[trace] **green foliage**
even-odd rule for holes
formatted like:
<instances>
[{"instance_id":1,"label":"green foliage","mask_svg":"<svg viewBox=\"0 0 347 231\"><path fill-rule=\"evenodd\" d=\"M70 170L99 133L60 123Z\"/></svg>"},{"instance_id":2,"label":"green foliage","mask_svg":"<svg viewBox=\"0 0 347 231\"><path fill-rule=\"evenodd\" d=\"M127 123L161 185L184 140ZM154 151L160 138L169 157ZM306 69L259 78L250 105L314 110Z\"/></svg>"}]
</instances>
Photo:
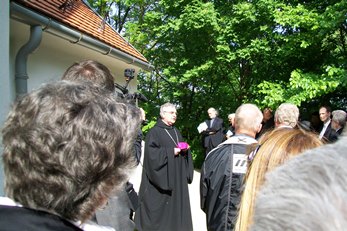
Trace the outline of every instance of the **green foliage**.
<instances>
[{"instance_id":1,"label":"green foliage","mask_svg":"<svg viewBox=\"0 0 347 231\"><path fill-rule=\"evenodd\" d=\"M288 83L272 83L265 81L258 85L259 93L264 96L260 97L263 101L257 101L258 104L264 106L269 106L275 108L280 104L284 102L289 102L294 104L298 106L303 102L313 99L333 91L338 87L342 80L346 76L343 76L343 70L337 68L329 67L326 68L326 72L321 75L310 73L304 73L300 70L296 70L292 72Z\"/></svg>"},{"instance_id":2,"label":"green foliage","mask_svg":"<svg viewBox=\"0 0 347 231\"><path fill-rule=\"evenodd\" d=\"M220 115L226 122L227 114L235 111L242 102L252 102L261 107L270 106L274 108L282 102L290 102L307 107L325 101L332 102L332 99L340 101L335 105L343 105L346 100L345 92L347 88L347 19L347 0L316 0L310 1L288 0L260 0L254 1L238 0L234 1L168 0L88 0L101 14L111 8L121 13L112 18L116 27L156 68L152 73L141 73L138 77L138 90L147 96L151 103L141 105L145 110L151 123L144 128L145 133L157 119L160 105L168 101L177 105L179 114L176 124L191 147L196 166L200 165L203 155L201 144L201 137L195 128L207 117L207 109L212 106L220 110Z\"/></svg>"},{"instance_id":3,"label":"green foliage","mask_svg":"<svg viewBox=\"0 0 347 231\"><path fill-rule=\"evenodd\" d=\"M153 127L154 127L154 126L156 122L157 121L153 120L149 122L149 123L142 127L142 131L144 135L147 134L148 131Z\"/></svg>"}]
</instances>

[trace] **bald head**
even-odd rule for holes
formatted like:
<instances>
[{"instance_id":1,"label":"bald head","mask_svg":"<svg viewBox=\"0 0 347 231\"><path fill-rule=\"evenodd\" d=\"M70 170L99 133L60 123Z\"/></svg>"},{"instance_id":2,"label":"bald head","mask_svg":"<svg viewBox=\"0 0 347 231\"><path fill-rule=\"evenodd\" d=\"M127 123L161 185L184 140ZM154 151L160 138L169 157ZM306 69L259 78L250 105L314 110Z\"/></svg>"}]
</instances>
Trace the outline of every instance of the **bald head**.
<instances>
[{"instance_id":1,"label":"bald head","mask_svg":"<svg viewBox=\"0 0 347 231\"><path fill-rule=\"evenodd\" d=\"M243 104L236 110L235 115L235 124L236 134L246 134L255 137L256 133L260 131L261 127L261 123L263 118L263 114L257 106L253 104Z\"/></svg>"}]
</instances>

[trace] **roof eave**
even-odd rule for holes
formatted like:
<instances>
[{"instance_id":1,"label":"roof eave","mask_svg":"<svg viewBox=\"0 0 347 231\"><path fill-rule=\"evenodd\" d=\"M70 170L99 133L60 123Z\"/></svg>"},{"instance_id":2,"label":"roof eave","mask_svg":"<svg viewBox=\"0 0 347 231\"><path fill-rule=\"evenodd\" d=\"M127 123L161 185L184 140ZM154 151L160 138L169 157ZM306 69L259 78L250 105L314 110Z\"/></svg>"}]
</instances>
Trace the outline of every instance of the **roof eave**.
<instances>
[{"instance_id":1,"label":"roof eave","mask_svg":"<svg viewBox=\"0 0 347 231\"><path fill-rule=\"evenodd\" d=\"M16 20L29 25L41 25L44 31L65 39L73 43L81 45L85 47L99 52L103 54L123 61L128 64L131 64L140 68L146 71L150 71L155 68L149 63L139 59L105 43L79 31L70 28L63 24L56 21L51 18L42 15L38 13L11 1L10 10L10 15L12 19Z\"/></svg>"}]
</instances>

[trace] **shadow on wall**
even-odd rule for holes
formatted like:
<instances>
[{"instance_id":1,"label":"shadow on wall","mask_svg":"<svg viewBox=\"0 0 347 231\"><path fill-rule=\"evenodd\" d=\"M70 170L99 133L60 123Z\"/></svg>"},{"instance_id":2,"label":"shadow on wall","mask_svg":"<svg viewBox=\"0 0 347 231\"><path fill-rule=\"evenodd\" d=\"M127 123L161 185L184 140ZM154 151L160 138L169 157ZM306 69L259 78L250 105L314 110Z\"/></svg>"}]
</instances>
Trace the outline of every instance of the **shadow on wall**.
<instances>
[{"instance_id":1,"label":"shadow on wall","mask_svg":"<svg viewBox=\"0 0 347 231\"><path fill-rule=\"evenodd\" d=\"M4 196L4 174L3 165L2 161L0 161L0 196ZM1 146L0 145L1 160L2 160L3 147Z\"/></svg>"}]
</instances>

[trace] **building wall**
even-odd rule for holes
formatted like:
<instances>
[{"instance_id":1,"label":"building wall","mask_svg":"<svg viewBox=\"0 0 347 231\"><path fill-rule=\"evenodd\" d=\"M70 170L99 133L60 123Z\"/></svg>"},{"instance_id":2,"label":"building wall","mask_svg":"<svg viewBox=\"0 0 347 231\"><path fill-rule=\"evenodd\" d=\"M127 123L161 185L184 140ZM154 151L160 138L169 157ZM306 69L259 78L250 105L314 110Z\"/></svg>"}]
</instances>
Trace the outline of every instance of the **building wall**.
<instances>
[{"instance_id":1,"label":"building wall","mask_svg":"<svg viewBox=\"0 0 347 231\"><path fill-rule=\"evenodd\" d=\"M1 127L6 118L10 105L14 96L11 92L13 92L13 85L11 84L9 70L9 1L2 1L0 9L0 26L1 30L0 39L0 49L2 54L0 56L0 116L0 121ZM0 161L0 196L4 195L3 194L4 179L2 161ZM0 138L0 150L1 156L3 151L1 136Z\"/></svg>"},{"instance_id":2,"label":"building wall","mask_svg":"<svg viewBox=\"0 0 347 231\"><path fill-rule=\"evenodd\" d=\"M107 66L115 77L115 81L121 85L125 85L124 72L124 68L132 68L136 69L136 74L139 70L139 68L123 62L112 57L100 53L100 52L92 50L58 37L47 32L43 32L42 40L38 48L33 53L29 55L27 62L28 86L28 91L29 91L38 87L43 83L51 81L59 80L66 69L75 62L87 59L92 59L100 62ZM20 48L29 40L30 34L30 27L24 24L11 20L10 64L11 68L10 71L11 76L15 76L15 58ZM132 91L136 91L136 79L130 83L129 90Z\"/></svg>"},{"instance_id":3,"label":"building wall","mask_svg":"<svg viewBox=\"0 0 347 231\"><path fill-rule=\"evenodd\" d=\"M75 62L87 59L92 59L100 62L107 66L115 77L115 81L121 85L125 85L124 72L124 68L134 68L138 74L139 68L130 64L125 63L112 57L108 56L97 51L91 50L80 45L72 43L47 32L43 32L43 36L40 46L33 53L28 56L27 64L28 84L28 91L37 88L44 83L59 80L66 69ZM10 106L16 97L15 86L15 58L20 48L29 41L30 33L30 26L13 20L9 18L9 1L3 1L0 10L0 28L2 29L0 37L0 49L2 53L0 57L0 122L2 127L10 108ZM4 195L3 189L4 181L2 162L0 160L0 196ZM129 91L132 92L136 91L136 78L129 85ZM1 141L0 150L2 156L2 143Z\"/></svg>"}]
</instances>

